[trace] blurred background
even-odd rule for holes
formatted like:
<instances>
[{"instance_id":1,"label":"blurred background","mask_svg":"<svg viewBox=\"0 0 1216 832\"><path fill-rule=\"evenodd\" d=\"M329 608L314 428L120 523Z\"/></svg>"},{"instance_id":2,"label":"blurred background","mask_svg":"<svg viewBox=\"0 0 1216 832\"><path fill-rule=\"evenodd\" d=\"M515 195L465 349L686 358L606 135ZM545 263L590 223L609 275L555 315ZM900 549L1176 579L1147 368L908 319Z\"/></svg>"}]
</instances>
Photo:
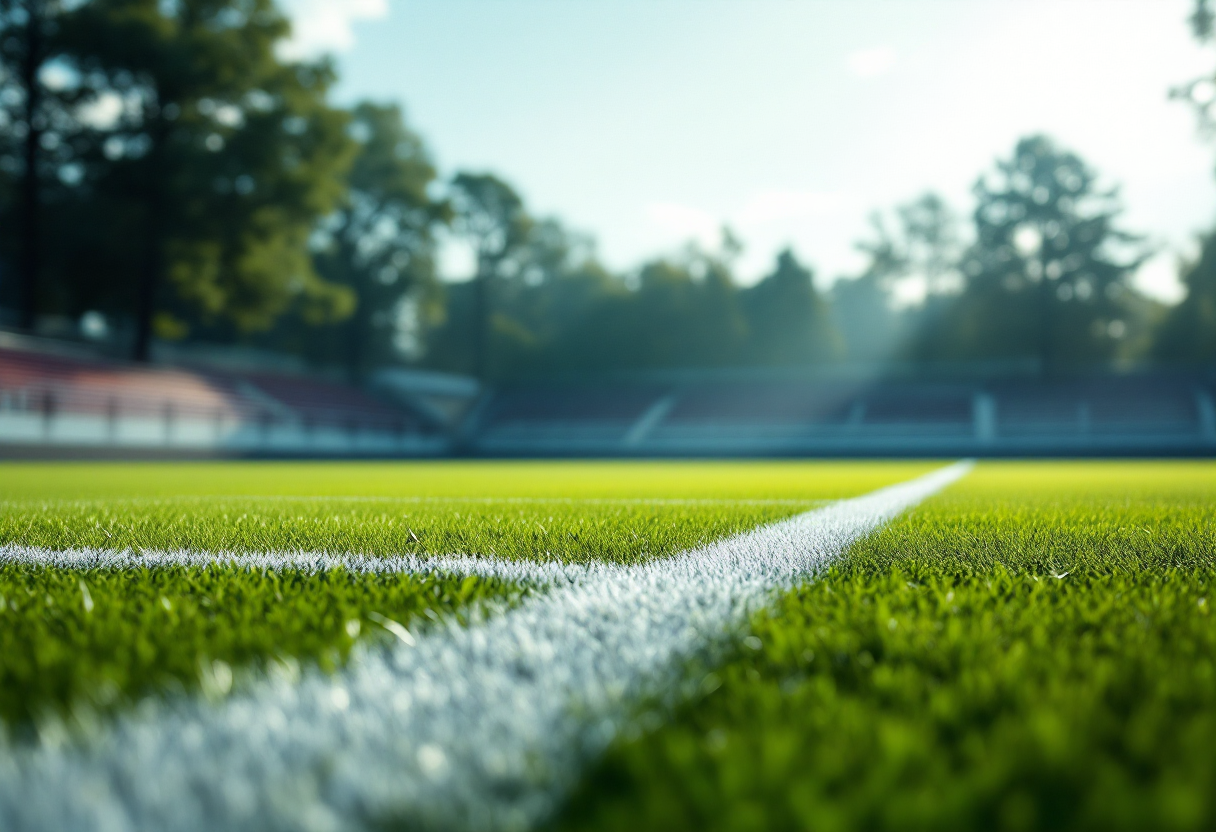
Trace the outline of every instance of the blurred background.
<instances>
[{"instance_id":1,"label":"blurred background","mask_svg":"<svg viewBox=\"0 0 1216 832\"><path fill-rule=\"evenodd\" d=\"M256 455L1209 454L1216 450L1216 188L1214 13L1208 0L665 2L313 0L0 0L0 456Z\"/></svg>"}]
</instances>

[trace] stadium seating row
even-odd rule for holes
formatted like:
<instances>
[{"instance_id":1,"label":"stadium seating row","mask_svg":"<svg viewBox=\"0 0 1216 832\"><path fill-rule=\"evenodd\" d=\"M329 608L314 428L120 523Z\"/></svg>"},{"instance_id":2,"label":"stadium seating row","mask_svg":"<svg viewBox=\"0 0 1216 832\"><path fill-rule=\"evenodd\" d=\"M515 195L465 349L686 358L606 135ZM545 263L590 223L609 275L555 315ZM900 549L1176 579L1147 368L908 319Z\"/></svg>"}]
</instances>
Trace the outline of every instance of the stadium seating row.
<instances>
[{"instance_id":1,"label":"stadium seating row","mask_svg":"<svg viewBox=\"0 0 1216 832\"><path fill-rule=\"evenodd\" d=\"M311 378L136 366L98 359L0 347L0 443L12 444L109 445L171 445L223 449L338 452L361 450L369 452L417 449L432 452L444 444L424 420L406 408L376 399L354 386Z\"/></svg>"},{"instance_id":2,"label":"stadium seating row","mask_svg":"<svg viewBox=\"0 0 1216 832\"><path fill-rule=\"evenodd\" d=\"M931 448L958 453L1108 448L1135 451L1203 449L1216 446L1216 412L1211 381L1189 376L1131 375L1051 381L1019 379L979 383L943 383L871 380L844 382L770 381L713 381L665 385L654 383L544 384L522 385L500 390L482 411L475 431L483 450L501 452L552 451L566 446L572 451L623 449L678 452L921 451Z\"/></svg>"},{"instance_id":3,"label":"stadium seating row","mask_svg":"<svg viewBox=\"0 0 1216 832\"><path fill-rule=\"evenodd\" d=\"M375 395L351 385L305 376L144 366L0 346L0 444L152 445L292 453L434 454L458 450L489 454L588 454L1009 453L1132 452L1210 453L1216 449L1216 391L1210 378L1194 374L1130 374L1059 380L1016 378L979 382L940 382L874 379L835 380L720 378L517 383L479 394L473 380L407 371L374 387Z\"/></svg>"}]
</instances>

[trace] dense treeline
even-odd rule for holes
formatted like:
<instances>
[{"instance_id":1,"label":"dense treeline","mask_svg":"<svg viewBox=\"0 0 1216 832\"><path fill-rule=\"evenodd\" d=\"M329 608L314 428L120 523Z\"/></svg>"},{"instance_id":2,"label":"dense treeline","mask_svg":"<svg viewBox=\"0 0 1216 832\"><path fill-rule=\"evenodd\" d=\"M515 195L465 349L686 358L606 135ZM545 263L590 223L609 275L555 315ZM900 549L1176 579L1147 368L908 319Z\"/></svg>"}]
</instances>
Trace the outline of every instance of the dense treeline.
<instances>
[{"instance_id":1,"label":"dense treeline","mask_svg":"<svg viewBox=\"0 0 1216 832\"><path fill-rule=\"evenodd\" d=\"M365 103L343 110L328 100L335 73L328 61L294 62L279 56L290 26L270 0L0 0L0 308L7 324L44 332L79 330L148 358L154 340L248 344L291 353L358 378L387 363L416 363L498 379L523 375L687 367L798 367L842 361L1031 362L1046 373L1141 358L1190 363L1216 360L1216 236L1182 272L1188 295L1170 309L1138 293L1129 281L1151 250L1120 225L1118 197L1080 157L1044 136L1029 136L976 180L974 210L964 218L933 193L875 218L871 238L858 243L868 266L826 288L792 250L783 251L761 281L743 287L732 272L741 244L727 229L715 250L692 247L618 275L597 261L592 241L552 219L534 217L512 185L490 174L464 173L443 180L398 106ZM475 255L476 275L463 284L438 281L436 260L441 233L463 240ZM1210 77L1179 88L1207 120ZM1197 38L1212 39L1207 0L1198 0L1193 23Z\"/></svg>"}]
</instances>

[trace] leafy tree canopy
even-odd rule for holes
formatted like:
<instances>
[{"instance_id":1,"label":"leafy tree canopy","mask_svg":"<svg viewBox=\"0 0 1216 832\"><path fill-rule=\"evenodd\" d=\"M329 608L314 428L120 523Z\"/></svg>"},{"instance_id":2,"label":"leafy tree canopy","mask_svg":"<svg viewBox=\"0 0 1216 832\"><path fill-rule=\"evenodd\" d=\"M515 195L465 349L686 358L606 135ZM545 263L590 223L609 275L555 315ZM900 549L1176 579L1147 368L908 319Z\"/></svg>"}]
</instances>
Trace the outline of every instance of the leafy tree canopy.
<instances>
[{"instance_id":1,"label":"leafy tree canopy","mask_svg":"<svg viewBox=\"0 0 1216 832\"><path fill-rule=\"evenodd\" d=\"M190 322L228 321L239 333L265 329L293 305L317 323L350 314L355 299L349 290L319 279L306 246L317 219L333 210L344 196L343 176L356 148L346 131L348 116L325 102L334 73L326 63L300 64L281 61L275 52L290 28L270 0L91 0L61 16L62 44L78 85L80 131L75 143L82 189L100 233L84 237L71 271L113 286L112 306L135 308L138 352L145 353L152 320L165 338L185 333Z\"/></svg>"},{"instance_id":2,"label":"leafy tree canopy","mask_svg":"<svg viewBox=\"0 0 1216 832\"><path fill-rule=\"evenodd\" d=\"M1020 140L1011 158L1001 161L975 185L974 241L961 260L964 287L944 326L924 336L923 348L929 356L992 359L1035 358L1048 373L1062 366L1107 361L1118 356L1131 330L1140 299L1128 282L1147 255L1139 237L1122 231L1116 224L1120 209L1116 190L1100 188L1097 175L1081 158L1041 135Z\"/></svg>"},{"instance_id":3,"label":"leafy tree canopy","mask_svg":"<svg viewBox=\"0 0 1216 832\"><path fill-rule=\"evenodd\" d=\"M435 229L450 220L450 204L430 196L437 172L420 137L406 125L400 106L362 102L353 108L348 132L358 149L344 182L346 193L337 210L324 219L312 241L317 272L331 285L343 287L355 297L354 312L343 321L322 325L310 318L307 306L278 330L277 338L319 363L337 358L352 378L360 378L370 370L417 353L420 326L437 312L438 296Z\"/></svg>"}]
</instances>

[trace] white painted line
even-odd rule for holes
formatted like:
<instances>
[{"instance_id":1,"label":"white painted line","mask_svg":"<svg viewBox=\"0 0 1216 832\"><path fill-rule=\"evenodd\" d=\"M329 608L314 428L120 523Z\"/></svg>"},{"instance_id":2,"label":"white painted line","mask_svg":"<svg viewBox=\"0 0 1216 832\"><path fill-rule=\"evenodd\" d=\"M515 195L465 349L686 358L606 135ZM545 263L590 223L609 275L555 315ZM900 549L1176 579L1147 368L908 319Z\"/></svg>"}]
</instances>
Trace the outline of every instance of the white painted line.
<instances>
[{"instance_id":1,"label":"white painted line","mask_svg":"<svg viewBox=\"0 0 1216 832\"><path fill-rule=\"evenodd\" d=\"M309 832L366 828L391 818L407 828L521 829L550 814L588 760L603 751L638 698L678 681L683 660L719 641L771 598L771 593L817 572L853 542L965 474L970 464L960 463L918 479L835 504L673 557L630 568L613 568L526 601L510 612L467 628L443 627L407 645L363 651L341 674L305 673L299 680L265 678L216 705L194 696L148 701L134 713L117 719L87 742L12 749L0 759L0 828L17 832L32 830L305 830Z\"/></svg>"},{"instance_id":2,"label":"white painted line","mask_svg":"<svg viewBox=\"0 0 1216 832\"><path fill-rule=\"evenodd\" d=\"M19 563L68 569L126 569L171 567L175 566L203 568L214 565L247 570L298 570L310 573L342 570L363 574L409 573L496 578L524 584L557 584L573 582L617 567L607 564L569 564L553 561L544 562L464 556L385 556L304 552L264 553L201 552L185 550L159 551L116 551L87 548L67 550L57 550L8 544L0 546L0 563Z\"/></svg>"}]
</instances>

